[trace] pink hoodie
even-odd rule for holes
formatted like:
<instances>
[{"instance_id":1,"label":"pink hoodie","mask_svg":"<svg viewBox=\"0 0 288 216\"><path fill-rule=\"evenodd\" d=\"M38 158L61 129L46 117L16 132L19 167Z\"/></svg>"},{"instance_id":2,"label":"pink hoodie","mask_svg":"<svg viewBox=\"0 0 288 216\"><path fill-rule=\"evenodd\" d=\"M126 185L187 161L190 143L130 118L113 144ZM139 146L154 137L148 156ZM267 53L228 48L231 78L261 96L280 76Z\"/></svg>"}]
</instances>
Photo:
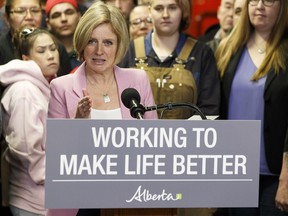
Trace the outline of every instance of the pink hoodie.
<instances>
[{"instance_id":1,"label":"pink hoodie","mask_svg":"<svg viewBox=\"0 0 288 216\"><path fill-rule=\"evenodd\" d=\"M45 155L46 123L48 109L48 105L50 94L49 83L44 77L38 65L33 61L12 60L8 63L0 66L0 81L2 85L6 87L2 97L1 102L3 109L3 130L8 147L7 151L5 152L4 159L8 162L10 170L9 181L9 204L22 209L39 214L45 214L46 212L44 205L44 191L45 169Z\"/></svg>"}]
</instances>

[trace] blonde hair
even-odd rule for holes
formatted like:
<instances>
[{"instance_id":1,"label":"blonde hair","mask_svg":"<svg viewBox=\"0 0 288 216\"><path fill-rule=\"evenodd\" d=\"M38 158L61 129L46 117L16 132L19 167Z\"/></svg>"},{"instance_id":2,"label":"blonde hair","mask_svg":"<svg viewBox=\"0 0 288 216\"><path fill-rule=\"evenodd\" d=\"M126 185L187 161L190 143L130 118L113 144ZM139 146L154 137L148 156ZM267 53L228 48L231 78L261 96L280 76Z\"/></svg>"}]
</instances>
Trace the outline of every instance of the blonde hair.
<instances>
[{"instance_id":1,"label":"blonde hair","mask_svg":"<svg viewBox=\"0 0 288 216\"><path fill-rule=\"evenodd\" d=\"M105 23L109 23L117 37L117 48L115 60L114 64L118 64L127 52L130 40L126 21L124 17L119 9L111 5L104 3L100 1L91 5L83 15L80 20L75 31L73 40L75 49L77 52L80 59L84 61L84 50L88 43L91 38L92 33L95 28L100 25Z\"/></svg>"},{"instance_id":2,"label":"blonde hair","mask_svg":"<svg viewBox=\"0 0 288 216\"><path fill-rule=\"evenodd\" d=\"M280 9L278 17L273 28L271 32L270 37L267 42L266 56L263 62L250 80L256 81L263 77L267 75L268 71L273 68L277 74L282 69L286 70L285 60L287 56L287 37L288 39L287 31L288 9L288 0L280 0ZM220 75L223 76L226 69L232 57L237 51L240 48L246 44L253 33L254 29L249 19L248 8L249 0L245 1L243 9L239 22L228 36L222 40L217 49L215 54L217 62L218 70L220 71ZM284 19L285 25L282 24Z\"/></svg>"},{"instance_id":3,"label":"blonde hair","mask_svg":"<svg viewBox=\"0 0 288 216\"><path fill-rule=\"evenodd\" d=\"M182 13L181 22L180 21L179 32L184 31L189 27L190 23L190 12L191 8L190 1L188 0L175 0L175 1L179 7ZM149 2L149 6L150 8L154 0L150 0Z\"/></svg>"}]
</instances>

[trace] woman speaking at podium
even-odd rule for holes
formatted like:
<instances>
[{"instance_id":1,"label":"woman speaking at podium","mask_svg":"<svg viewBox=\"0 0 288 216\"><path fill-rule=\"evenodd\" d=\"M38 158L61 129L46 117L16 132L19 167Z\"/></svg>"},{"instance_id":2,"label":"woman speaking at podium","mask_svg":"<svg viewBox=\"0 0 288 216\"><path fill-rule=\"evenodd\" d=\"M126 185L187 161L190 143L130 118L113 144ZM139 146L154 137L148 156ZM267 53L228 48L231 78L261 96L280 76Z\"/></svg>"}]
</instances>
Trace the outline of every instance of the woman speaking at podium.
<instances>
[{"instance_id":1,"label":"woman speaking at podium","mask_svg":"<svg viewBox=\"0 0 288 216\"><path fill-rule=\"evenodd\" d=\"M144 106L155 106L149 79L144 70L136 69L124 69L120 68L116 65L126 53L129 43L129 36L125 19L121 13L117 8L102 2L97 2L92 5L89 8L81 18L74 35L74 45L83 63L73 74L66 75L55 79L51 82L51 98L49 108L49 118L75 118L108 119L131 119L130 111L121 101L120 96L124 89L133 88L137 90L141 97L140 103ZM47 215L76 215L79 209L69 209L65 210L57 209L49 209ZM150 112L144 112L143 119L157 119L157 114L155 110Z\"/></svg>"},{"instance_id":2,"label":"woman speaking at podium","mask_svg":"<svg viewBox=\"0 0 288 216\"><path fill-rule=\"evenodd\" d=\"M129 43L129 36L127 26L123 24L125 20L122 15L115 7L99 2L95 2L86 12L81 18L74 34L74 46L80 58L84 61L74 73L66 76L55 79L51 84L51 97L49 109L49 117L54 118L80 118L113 119L132 118L130 115L130 110L125 107L121 102L120 95L126 88L135 88L139 93L141 97L140 103L146 106L154 105L154 100L151 89L149 79L144 70L136 69L126 69L120 68L116 65L122 58L127 51ZM143 117L153 119L157 118L156 111L151 112L146 112Z\"/></svg>"}]
</instances>

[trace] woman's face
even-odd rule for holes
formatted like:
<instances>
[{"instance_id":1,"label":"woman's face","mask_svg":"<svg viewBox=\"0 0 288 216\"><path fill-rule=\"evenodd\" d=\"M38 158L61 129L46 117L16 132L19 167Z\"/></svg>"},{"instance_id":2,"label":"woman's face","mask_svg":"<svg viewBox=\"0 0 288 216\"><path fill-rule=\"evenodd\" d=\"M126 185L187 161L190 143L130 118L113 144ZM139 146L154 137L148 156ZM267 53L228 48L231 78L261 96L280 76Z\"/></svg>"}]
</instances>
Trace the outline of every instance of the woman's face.
<instances>
[{"instance_id":1,"label":"woman's face","mask_svg":"<svg viewBox=\"0 0 288 216\"><path fill-rule=\"evenodd\" d=\"M23 55L21 59L28 60L32 60L36 62L39 66L44 76L48 80L58 72L59 68L59 54L57 48L57 47L51 37L47 34L42 33L44 34L39 34L35 40L33 45L31 48L28 56Z\"/></svg>"},{"instance_id":2,"label":"woman's face","mask_svg":"<svg viewBox=\"0 0 288 216\"><path fill-rule=\"evenodd\" d=\"M181 22L182 14L182 12L176 1L177 0L151 0L151 7L150 9L155 31L160 35L168 36L174 34L174 33L179 31L179 27Z\"/></svg>"},{"instance_id":3,"label":"woman's face","mask_svg":"<svg viewBox=\"0 0 288 216\"><path fill-rule=\"evenodd\" d=\"M106 72L113 71L116 54L118 46L117 41L117 37L112 28L110 24L106 23L98 26L93 30L91 37L87 45L84 50L84 58L86 62L86 68L88 71L92 71L100 73L104 73Z\"/></svg>"},{"instance_id":4,"label":"woman's face","mask_svg":"<svg viewBox=\"0 0 288 216\"><path fill-rule=\"evenodd\" d=\"M42 15L40 5L38 0L15 0L11 2L11 7L10 11L11 11L7 20L8 20L10 27L13 33L16 29L17 29L24 26L31 27L39 27L41 24L42 19Z\"/></svg>"},{"instance_id":5,"label":"woman's face","mask_svg":"<svg viewBox=\"0 0 288 216\"><path fill-rule=\"evenodd\" d=\"M280 12L280 1L276 1L270 6L265 6L262 1L250 1L248 5L249 18L250 18L251 23L254 27L256 31L266 32L270 33L275 24L277 19Z\"/></svg>"},{"instance_id":6,"label":"woman's face","mask_svg":"<svg viewBox=\"0 0 288 216\"><path fill-rule=\"evenodd\" d=\"M138 5L140 6L136 6L131 12L129 17L130 21L129 26L129 32L132 40L140 36L145 36L153 27L148 6L144 5Z\"/></svg>"}]
</instances>

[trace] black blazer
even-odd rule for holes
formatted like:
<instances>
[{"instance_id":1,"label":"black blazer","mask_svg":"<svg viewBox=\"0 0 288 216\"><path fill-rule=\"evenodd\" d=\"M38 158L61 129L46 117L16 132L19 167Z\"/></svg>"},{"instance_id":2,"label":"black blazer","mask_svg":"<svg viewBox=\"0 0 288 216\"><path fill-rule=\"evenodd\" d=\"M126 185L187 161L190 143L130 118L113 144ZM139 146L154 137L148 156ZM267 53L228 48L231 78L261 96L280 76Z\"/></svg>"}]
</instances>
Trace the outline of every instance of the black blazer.
<instances>
[{"instance_id":1,"label":"black blazer","mask_svg":"<svg viewBox=\"0 0 288 216\"><path fill-rule=\"evenodd\" d=\"M288 66L286 63L286 70L281 70L279 74L275 74L274 70L272 69L268 72L264 90L264 141L266 156L267 163L269 168L271 172L276 174L280 174L282 165L283 153L288 151ZM227 119L229 100L232 82L239 62L245 47L245 46L238 50L229 63L223 77L221 81L221 93L220 116L221 119Z\"/></svg>"}]
</instances>

